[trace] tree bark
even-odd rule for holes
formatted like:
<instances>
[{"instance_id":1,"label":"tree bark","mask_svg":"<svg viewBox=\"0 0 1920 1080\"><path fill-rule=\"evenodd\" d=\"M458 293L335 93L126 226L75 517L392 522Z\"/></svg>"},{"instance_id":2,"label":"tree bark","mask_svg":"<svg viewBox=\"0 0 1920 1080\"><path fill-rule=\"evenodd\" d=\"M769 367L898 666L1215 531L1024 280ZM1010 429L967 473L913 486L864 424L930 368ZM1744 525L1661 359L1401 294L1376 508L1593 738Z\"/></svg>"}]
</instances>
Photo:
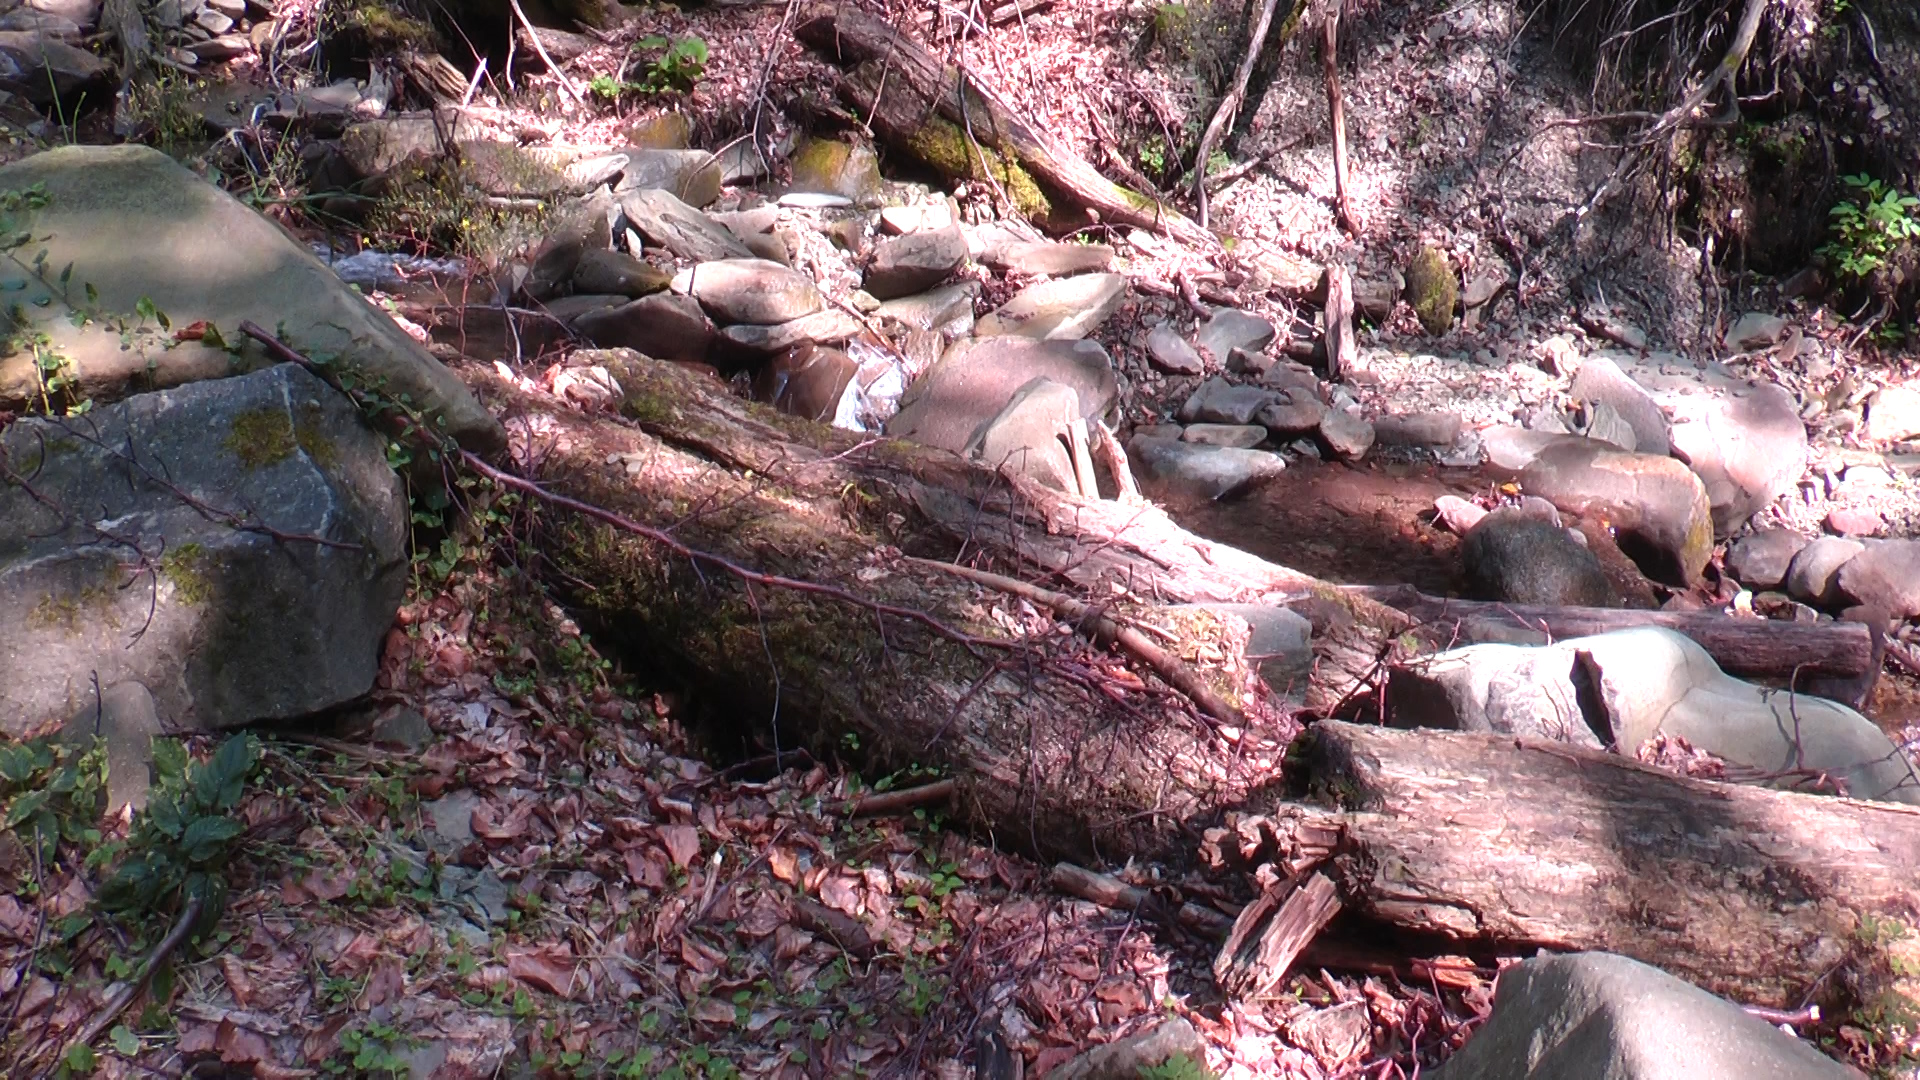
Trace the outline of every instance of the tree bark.
<instances>
[{"instance_id":1,"label":"tree bark","mask_svg":"<svg viewBox=\"0 0 1920 1080\"><path fill-rule=\"evenodd\" d=\"M1295 783L1338 797L1340 810L1286 808L1273 820L1283 848L1295 828L1311 826L1310 843L1322 845L1329 820L1341 830L1327 866L1347 911L1399 931L1503 951L1609 951L1636 957L1737 1001L1787 1009L1840 989L1839 971L1874 967L1875 935L1861 933L1874 920L1897 920L1910 927L1920 909L1920 811L1903 806L1797 794L1683 778L1614 755L1499 736L1392 730L1326 722L1312 728L1293 749L1301 768Z\"/></svg>"},{"instance_id":2,"label":"tree bark","mask_svg":"<svg viewBox=\"0 0 1920 1080\"><path fill-rule=\"evenodd\" d=\"M950 67L886 22L851 6L838 6L812 14L795 28L796 38L849 70L839 83L839 94L848 105L866 115L876 135L945 175L995 184L1020 213L1049 229L1068 232L1094 223L1083 212L1092 210L1099 220L1157 230L1182 241L1213 248L1218 242L1212 234L1162 202L1112 183L1086 161L1028 123L971 75Z\"/></svg>"}]
</instances>

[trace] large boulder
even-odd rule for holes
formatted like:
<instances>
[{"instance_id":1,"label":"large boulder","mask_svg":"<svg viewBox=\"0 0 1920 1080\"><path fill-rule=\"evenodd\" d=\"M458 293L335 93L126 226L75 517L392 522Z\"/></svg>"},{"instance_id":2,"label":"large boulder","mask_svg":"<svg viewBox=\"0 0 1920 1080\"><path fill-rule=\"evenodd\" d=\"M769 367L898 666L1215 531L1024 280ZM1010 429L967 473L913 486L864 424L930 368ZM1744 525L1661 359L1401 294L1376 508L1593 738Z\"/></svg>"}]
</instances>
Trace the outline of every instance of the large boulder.
<instances>
[{"instance_id":1,"label":"large boulder","mask_svg":"<svg viewBox=\"0 0 1920 1080\"><path fill-rule=\"evenodd\" d=\"M1629 376L1611 359L1605 356L1593 356L1582 362L1572 382L1570 397L1591 407L1609 407L1633 432L1633 445L1629 448L1643 453L1667 454L1671 447L1670 423L1652 394Z\"/></svg>"},{"instance_id":2,"label":"large boulder","mask_svg":"<svg viewBox=\"0 0 1920 1080\"><path fill-rule=\"evenodd\" d=\"M1851 797L1920 804L1920 780L1895 745L1874 723L1848 707L1827 699L1765 688L1726 675L1700 645L1672 629L1645 626L1542 645L1476 644L1436 653L1397 666L1390 674L1389 698L1396 724L1543 736L1590 745L1607 745L1630 755L1655 736L1677 737L1778 787L1794 789L1820 773L1841 781Z\"/></svg>"},{"instance_id":3,"label":"large boulder","mask_svg":"<svg viewBox=\"0 0 1920 1080\"><path fill-rule=\"evenodd\" d=\"M1837 592L1856 604L1875 607L1885 611L1890 618L1906 619L1920 613L1920 541L1901 539L1876 543L1845 561L1837 570Z\"/></svg>"},{"instance_id":4,"label":"large boulder","mask_svg":"<svg viewBox=\"0 0 1920 1080\"><path fill-rule=\"evenodd\" d=\"M1007 470L1027 477L1047 487L1078 495L1080 486L1068 446L1074 422L1080 419L1079 395L1073 388L1044 378L1036 378L1020 389L1001 411L981 427L966 449L966 456L996 470Z\"/></svg>"},{"instance_id":5,"label":"large boulder","mask_svg":"<svg viewBox=\"0 0 1920 1080\"><path fill-rule=\"evenodd\" d=\"M1452 1058L1431 1074L1434 1080L1756 1080L1843 1080L1860 1075L1737 1006L1646 964L1610 953L1534 957L1500 972L1491 1017Z\"/></svg>"},{"instance_id":6,"label":"large boulder","mask_svg":"<svg viewBox=\"0 0 1920 1080\"><path fill-rule=\"evenodd\" d=\"M1285 470L1285 458L1267 451L1204 444L1148 435L1136 435L1128 444L1130 464L1143 486L1158 498L1213 500L1236 496Z\"/></svg>"},{"instance_id":7,"label":"large boulder","mask_svg":"<svg viewBox=\"0 0 1920 1080\"><path fill-rule=\"evenodd\" d=\"M864 274L864 290L879 300L890 300L919 293L940 283L964 263L968 252L966 238L956 224L945 228L912 233L883 240L875 247L872 260Z\"/></svg>"},{"instance_id":8,"label":"large boulder","mask_svg":"<svg viewBox=\"0 0 1920 1080\"><path fill-rule=\"evenodd\" d=\"M663 248L680 258L697 261L753 258L753 251L725 227L665 189L644 188L625 191L618 198L618 204L628 223L647 243Z\"/></svg>"},{"instance_id":9,"label":"large boulder","mask_svg":"<svg viewBox=\"0 0 1920 1080\"><path fill-rule=\"evenodd\" d=\"M690 297L667 294L656 294L611 307L598 307L574 318L572 328L592 344L602 348L628 348L658 359L704 363L714 342L716 330L697 301Z\"/></svg>"},{"instance_id":10,"label":"large boulder","mask_svg":"<svg viewBox=\"0 0 1920 1080\"><path fill-rule=\"evenodd\" d=\"M381 645L405 590L408 507L403 486L385 462L385 441L367 427L353 404L297 365L281 365L250 374L140 395L72 419L21 419L0 433L0 450L15 481L0 484L0 730L14 737L63 720L93 702L94 687L132 681L146 685L164 722L210 729L306 715L365 695L375 682Z\"/></svg>"},{"instance_id":11,"label":"large boulder","mask_svg":"<svg viewBox=\"0 0 1920 1080\"><path fill-rule=\"evenodd\" d=\"M1460 547L1469 594L1480 600L1552 606L1616 607L1618 600L1596 555L1562 526L1515 508L1505 508L1486 515L1467 532Z\"/></svg>"},{"instance_id":12,"label":"large boulder","mask_svg":"<svg viewBox=\"0 0 1920 1080\"><path fill-rule=\"evenodd\" d=\"M1073 388L1079 396L1081 418L1101 417L1113 406L1119 391L1109 355L1093 341L1041 341L1005 336L957 343L905 393L899 412L886 426L888 435L964 454L981 426L995 417L1033 379L1042 378Z\"/></svg>"},{"instance_id":13,"label":"large boulder","mask_svg":"<svg viewBox=\"0 0 1920 1080\"><path fill-rule=\"evenodd\" d=\"M1521 473L1521 484L1527 492L1546 498L1562 510L1589 516L1605 516L1615 528L1621 547L1652 579L1681 587L1697 580L1713 553L1714 529L1707 493L1701 479L1674 458L1617 452L1594 440L1555 441L1544 448Z\"/></svg>"},{"instance_id":14,"label":"large boulder","mask_svg":"<svg viewBox=\"0 0 1920 1080\"><path fill-rule=\"evenodd\" d=\"M1688 463L1705 485L1716 535L1723 539L1796 484L1806 469L1810 447L1794 396L1778 385L1768 383L1690 399L1678 406L1671 433L1673 453Z\"/></svg>"},{"instance_id":15,"label":"large boulder","mask_svg":"<svg viewBox=\"0 0 1920 1080\"><path fill-rule=\"evenodd\" d=\"M47 345L0 358L0 409L21 409L40 400L45 357L56 357L71 400L110 401L135 392L215 378L270 362L262 349L236 332L243 319L280 333L287 343L369 387L409 402L469 448L485 450L504 445L504 430L457 378L383 313L341 283L325 265L269 221L159 152L142 146L75 146L43 152L0 169L0 190L36 193L7 217L9 233L34 237L14 254L21 265L0 277L29 333L45 333ZM212 340L177 340L159 321L162 313L175 329L204 321L220 331Z\"/></svg>"},{"instance_id":16,"label":"large boulder","mask_svg":"<svg viewBox=\"0 0 1920 1080\"><path fill-rule=\"evenodd\" d=\"M1087 337L1117 310L1126 293L1126 278L1115 274L1088 274L1039 282L1026 288L978 322L978 336L1017 335L1035 339L1077 339Z\"/></svg>"},{"instance_id":17,"label":"large boulder","mask_svg":"<svg viewBox=\"0 0 1920 1080\"><path fill-rule=\"evenodd\" d=\"M673 289L693 296L720 324L779 325L823 310L825 300L812 280L776 262L750 258L709 261L675 276Z\"/></svg>"}]
</instances>

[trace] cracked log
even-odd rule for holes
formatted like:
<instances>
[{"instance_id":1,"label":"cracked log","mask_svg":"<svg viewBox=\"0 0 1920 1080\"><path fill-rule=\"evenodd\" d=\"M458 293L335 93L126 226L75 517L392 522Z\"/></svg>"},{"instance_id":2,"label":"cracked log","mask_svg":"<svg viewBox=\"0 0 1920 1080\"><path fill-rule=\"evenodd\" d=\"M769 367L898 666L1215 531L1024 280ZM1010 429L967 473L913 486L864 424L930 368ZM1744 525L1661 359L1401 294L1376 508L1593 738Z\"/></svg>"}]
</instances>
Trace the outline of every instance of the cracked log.
<instances>
[{"instance_id":1,"label":"cracked log","mask_svg":"<svg viewBox=\"0 0 1920 1080\"><path fill-rule=\"evenodd\" d=\"M1088 210L1100 221L1157 230L1183 242L1213 248L1218 238L1169 205L1111 182L1083 158L1028 123L973 76L948 65L882 19L850 6L833 6L812 11L794 30L796 38L847 70L838 85L841 99L868 119L875 135L946 176L993 184L1022 215L1053 231L1072 231L1092 224Z\"/></svg>"},{"instance_id":2,"label":"cracked log","mask_svg":"<svg viewBox=\"0 0 1920 1080\"><path fill-rule=\"evenodd\" d=\"M1289 760L1292 781L1338 803L1339 810L1287 808L1273 819L1282 843L1305 826L1306 844L1324 850L1329 823L1340 829L1325 870L1335 879L1343 906L1369 923L1464 946L1505 951L1609 951L1635 957L1737 1001L1779 1008L1843 1005L1840 996L1862 989L1858 977L1886 970L1883 935L1863 932L1871 924L1915 926L1920 912L1920 810L1898 805L1813 796L1683 778L1614 755L1498 736L1392 730L1325 721L1302 736Z\"/></svg>"}]
</instances>

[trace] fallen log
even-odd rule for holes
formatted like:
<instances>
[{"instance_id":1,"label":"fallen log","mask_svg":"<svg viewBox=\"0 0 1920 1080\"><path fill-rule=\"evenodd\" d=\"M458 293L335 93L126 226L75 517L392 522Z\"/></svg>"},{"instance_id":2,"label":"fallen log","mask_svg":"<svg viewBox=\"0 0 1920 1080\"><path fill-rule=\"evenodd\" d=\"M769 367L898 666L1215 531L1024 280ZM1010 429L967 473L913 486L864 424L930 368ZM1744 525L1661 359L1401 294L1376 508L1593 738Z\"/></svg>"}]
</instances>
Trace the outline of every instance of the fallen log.
<instances>
[{"instance_id":1,"label":"fallen log","mask_svg":"<svg viewBox=\"0 0 1920 1080\"><path fill-rule=\"evenodd\" d=\"M1422 625L1424 637L1467 644L1489 637L1488 630L1528 630L1559 640L1639 626L1659 626L1676 630L1700 644L1727 673L1741 678L1792 681L1797 688L1859 707L1870 695L1881 667L1881 646L1866 624L1850 622L1803 623L1728 616L1716 613L1525 605L1431 597L1406 586L1362 587L1350 590L1405 612Z\"/></svg>"},{"instance_id":2,"label":"fallen log","mask_svg":"<svg viewBox=\"0 0 1920 1080\"><path fill-rule=\"evenodd\" d=\"M1616 755L1508 737L1383 729L1325 721L1309 730L1292 750L1295 793L1311 791L1334 807L1284 807L1271 822L1280 850L1303 828L1307 842L1323 846L1330 823L1340 831L1324 871L1334 879L1344 908L1379 927L1503 952L1610 951L1638 958L1737 1001L1784 1009L1813 1002L1844 1008L1850 974L1885 968L1887 938L1866 928L1916 925L1920 912L1920 809L1679 778Z\"/></svg>"},{"instance_id":3,"label":"fallen log","mask_svg":"<svg viewBox=\"0 0 1920 1080\"><path fill-rule=\"evenodd\" d=\"M864 114L879 137L945 176L994 184L1022 215L1053 231L1073 231L1094 223L1083 211L1092 211L1098 220L1156 230L1187 243L1216 248L1218 239L1167 204L1113 183L1081 157L1031 125L970 73L949 66L880 18L850 6L837 6L812 12L793 30L797 39L848 70L839 83L839 94L848 106Z\"/></svg>"}]
</instances>

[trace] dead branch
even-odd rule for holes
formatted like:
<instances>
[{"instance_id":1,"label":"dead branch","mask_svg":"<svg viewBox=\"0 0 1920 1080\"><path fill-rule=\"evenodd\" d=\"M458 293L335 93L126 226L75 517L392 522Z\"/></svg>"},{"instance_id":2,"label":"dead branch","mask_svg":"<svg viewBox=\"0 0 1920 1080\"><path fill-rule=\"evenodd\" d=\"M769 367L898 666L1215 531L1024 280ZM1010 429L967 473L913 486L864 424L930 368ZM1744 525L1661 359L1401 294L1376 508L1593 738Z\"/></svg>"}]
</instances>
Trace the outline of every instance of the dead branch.
<instances>
[{"instance_id":1,"label":"dead branch","mask_svg":"<svg viewBox=\"0 0 1920 1080\"><path fill-rule=\"evenodd\" d=\"M1330 111L1337 215L1343 228L1352 236L1358 237L1362 229L1351 205L1343 99L1338 72L1338 31L1344 0L1328 0L1328 10L1323 25L1323 69Z\"/></svg>"},{"instance_id":2,"label":"dead branch","mask_svg":"<svg viewBox=\"0 0 1920 1080\"><path fill-rule=\"evenodd\" d=\"M127 1007L147 986L158 969L185 940L203 910L203 900L195 898L187 901L171 929L148 955L137 978L121 986L63 1048L52 1066L42 1070L39 1076L45 1078L78 1047L91 1046L114 1022Z\"/></svg>"},{"instance_id":3,"label":"dead branch","mask_svg":"<svg viewBox=\"0 0 1920 1080\"><path fill-rule=\"evenodd\" d=\"M953 780L944 780L920 786L869 795L841 802L833 812L853 817L884 816L951 800L958 787Z\"/></svg>"},{"instance_id":4,"label":"dead branch","mask_svg":"<svg viewBox=\"0 0 1920 1080\"><path fill-rule=\"evenodd\" d=\"M1208 160L1243 103L1253 69L1263 50L1279 0L1263 0L1249 43L1248 49L1236 71L1233 86L1219 103L1203 135L1195 154L1193 195L1199 224L1205 228L1209 222L1206 169ZM1285 47L1306 8L1307 0L1296 0L1280 30L1278 47Z\"/></svg>"}]
</instances>

